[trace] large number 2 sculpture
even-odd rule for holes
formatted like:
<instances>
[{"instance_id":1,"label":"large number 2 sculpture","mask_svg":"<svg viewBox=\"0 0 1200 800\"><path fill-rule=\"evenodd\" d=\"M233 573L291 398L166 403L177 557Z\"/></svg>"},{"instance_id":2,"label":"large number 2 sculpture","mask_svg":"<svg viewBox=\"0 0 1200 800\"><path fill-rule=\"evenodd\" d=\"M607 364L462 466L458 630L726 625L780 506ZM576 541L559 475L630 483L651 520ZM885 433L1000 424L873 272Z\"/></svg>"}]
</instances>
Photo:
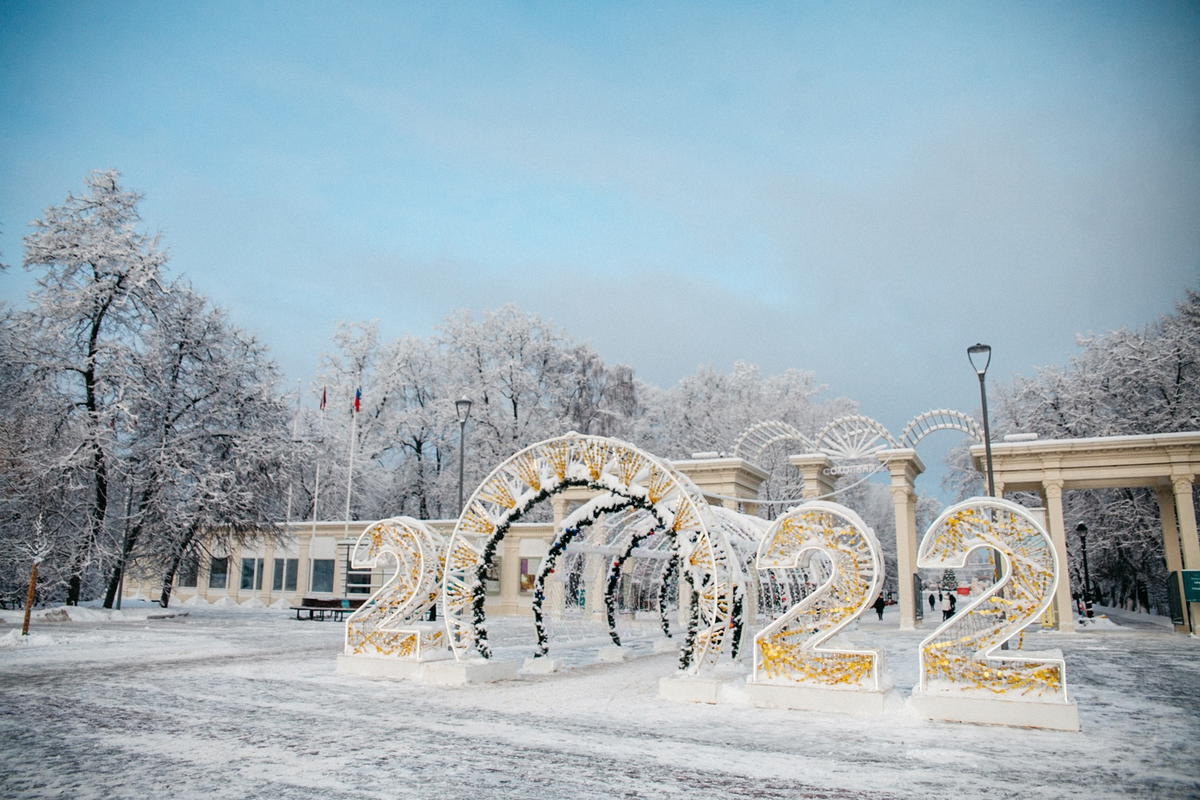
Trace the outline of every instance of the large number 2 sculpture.
<instances>
[{"instance_id":1,"label":"large number 2 sculpture","mask_svg":"<svg viewBox=\"0 0 1200 800\"><path fill-rule=\"evenodd\" d=\"M384 558L393 561L397 571L347 619L345 655L417 659L446 650L444 625L420 622L421 618L436 601L444 565L444 540L417 519L398 517L377 522L365 529L354 546L350 561L355 568L376 568Z\"/></svg>"},{"instance_id":2,"label":"large number 2 sculpture","mask_svg":"<svg viewBox=\"0 0 1200 800\"><path fill-rule=\"evenodd\" d=\"M965 567L971 551L989 547L999 553L1004 574L995 585L923 641L919 649L921 691L975 689L997 694L1013 691L1024 694L1065 696L1065 665L1061 657L1037 657L1041 655L1018 650L996 652L1002 644L1044 613L1052 599L1059 576L1058 559L1048 535L1024 507L1002 499L975 498L947 509L928 530L918 550L919 569L952 569Z\"/></svg>"},{"instance_id":3,"label":"large number 2 sculpture","mask_svg":"<svg viewBox=\"0 0 1200 800\"><path fill-rule=\"evenodd\" d=\"M843 506L815 500L790 510L771 525L759 546L757 570L800 567L816 553L823 553L831 562L830 578L757 634L754 640L754 680L758 682L790 682L878 690L880 686L880 652L822 646L862 614L878 594L884 578L884 567L876 537L856 513Z\"/></svg>"}]
</instances>

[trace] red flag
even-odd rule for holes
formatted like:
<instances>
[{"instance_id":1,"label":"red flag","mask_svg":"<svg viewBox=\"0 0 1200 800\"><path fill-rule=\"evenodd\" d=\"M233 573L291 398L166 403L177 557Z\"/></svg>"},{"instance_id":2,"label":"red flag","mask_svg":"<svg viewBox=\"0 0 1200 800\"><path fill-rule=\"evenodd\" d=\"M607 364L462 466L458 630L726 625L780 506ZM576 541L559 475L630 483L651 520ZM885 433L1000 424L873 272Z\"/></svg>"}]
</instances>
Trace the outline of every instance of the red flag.
<instances>
[{"instance_id":1,"label":"red flag","mask_svg":"<svg viewBox=\"0 0 1200 800\"><path fill-rule=\"evenodd\" d=\"M357 387L354 402L354 410L357 414L360 410L361 389Z\"/></svg>"},{"instance_id":2,"label":"red flag","mask_svg":"<svg viewBox=\"0 0 1200 800\"><path fill-rule=\"evenodd\" d=\"M326 389L327 388L323 387L322 395L319 408L322 411L324 411L326 406Z\"/></svg>"}]
</instances>

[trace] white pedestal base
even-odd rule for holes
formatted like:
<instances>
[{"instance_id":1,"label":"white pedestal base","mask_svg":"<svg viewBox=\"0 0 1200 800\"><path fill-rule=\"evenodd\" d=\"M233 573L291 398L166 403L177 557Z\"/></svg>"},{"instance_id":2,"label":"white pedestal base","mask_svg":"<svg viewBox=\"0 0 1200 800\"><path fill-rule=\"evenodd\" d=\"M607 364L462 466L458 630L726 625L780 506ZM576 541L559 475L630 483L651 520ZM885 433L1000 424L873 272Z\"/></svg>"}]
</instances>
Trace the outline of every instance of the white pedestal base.
<instances>
[{"instance_id":1,"label":"white pedestal base","mask_svg":"<svg viewBox=\"0 0 1200 800\"><path fill-rule=\"evenodd\" d=\"M422 682L433 685L452 686L486 683L516 677L518 664L515 660L481 660L475 661L446 661L429 663L424 665L420 678Z\"/></svg>"},{"instance_id":2,"label":"white pedestal base","mask_svg":"<svg viewBox=\"0 0 1200 800\"><path fill-rule=\"evenodd\" d=\"M337 673L342 674L409 680L419 679L423 665L421 661L392 658L378 658L363 656L351 656L342 654L337 657Z\"/></svg>"},{"instance_id":3,"label":"white pedestal base","mask_svg":"<svg viewBox=\"0 0 1200 800\"><path fill-rule=\"evenodd\" d=\"M523 674L551 674L557 672L562 669L563 663L561 660L552 658L545 656L534 658L528 658L524 660L523 665L520 671Z\"/></svg>"},{"instance_id":4,"label":"white pedestal base","mask_svg":"<svg viewBox=\"0 0 1200 800\"><path fill-rule=\"evenodd\" d=\"M1077 704L1073 701L1063 702L1022 699L1010 699L961 694L924 693L914 689L911 699L912 707L928 719L936 720L1050 729L1076 732L1080 730Z\"/></svg>"},{"instance_id":5,"label":"white pedestal base","mask_svg":"<svg viewBox=\"0 0 1200 800\"><path fill-rule=\"evenodd\" d=\"M883 713L886 699L892 689L878 690L837 688L795 684L787 685L747 681L745 688L746 696L751 704L760 707L803 710L823 712L868 715L879 715Z\"/></svg>"},{"instance_id":6,"label":"white pedestal base","mask_svg":"<svg viewBox=\"0 0 1200 800\"><path fill-rule=\"evenodd\" d=\"M703 677L681 676L672 676L660 678L659 698L667 701L717 704L719 700L719 691L721 686L730 681L735 680L737 676L707 676Z\"/></svg>"},{"instance_id":7,"label":"white pedestal base","mask_svg":"<svg viewBox=\"0 0 1200 800\"><path fill-rule=\"evenodd\" d=\"M486 683L513 677L517 674L517 661L485 661L455 662L451 658L421 661L412 659L379 658L364 656L350 656L342 654L337 657L337 673L342 674L419 681L427 684L448 686Z\"/></svg>"},{"instance_id":8,"label":"white pedestal base","mask_svg":"<svg viewBox=\"0 0 1200 800\"><path fill-rule=\"evenodd\" d=\"M597 660L600 662L622 662L626 660L626 651L622 647L615 645L610 645L600 648L597 654Z\"/></svg>"}]
</instances>

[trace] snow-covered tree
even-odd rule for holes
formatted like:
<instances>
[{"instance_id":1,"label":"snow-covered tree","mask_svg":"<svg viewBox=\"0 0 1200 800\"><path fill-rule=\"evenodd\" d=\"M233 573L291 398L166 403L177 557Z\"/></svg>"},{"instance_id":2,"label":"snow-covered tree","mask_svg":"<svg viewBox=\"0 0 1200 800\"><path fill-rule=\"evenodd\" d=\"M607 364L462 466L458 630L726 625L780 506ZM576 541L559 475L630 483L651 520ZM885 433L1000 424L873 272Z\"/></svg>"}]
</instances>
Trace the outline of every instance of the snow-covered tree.
<instances>
[{"instance_id":1,"label":"snow-covered tree","mask_svg":"<svg viewBox=\"0 0 1200 800\"><path fill-rule=\"evenodd\" d=\"M138 194L121 188L117 172L88 174L85 193L48 210L25 240L24 267L38 275L26 309L7 312L0 327L1 368L0 403L6 411L4 506L0 521L5 557L35 548L49 553L39 572L46 591L64 590L68 604L102 591L111 602L124 567L155 571L171 561L178 532L192 530L204 542L269 528L286 474L287 429L274 366L255 340L234 328L184 283L168 281L157 237L139 231ZM5 588L24 568L3 563Z\"/></svg>"},{"instance_id":2,"label":"snow-covered tree","mask_svg":"<svg viewBox=\"0 0 1200 800\"><path fill-rule=\"evenodd\" d=\"M943 571L939 584L939 588L944 591L953 592L957 590L958 584L958 577L953 569L948 569Z\"/></svg>"},{"instance_id":3,"label":"snow-covered tree","mask_svg":"<svg viewBox=\"0 0 1200 800\"><path fill-rule=\"evenodd\" d=\"M826 387L816 383L814 373L793 369L764 378L756 366L738 361L727 374L705 365L666 391L646 385L638 386L643 410L634 423L634 441L652 452L674 459L687 458L697 452L731 452L740 434L754 424L765 421L784 421L812 439L827 422L841 415L855 413L858 405L846 398L818 399ZM759 465L772 474L760 492L764 499L794 500L800 496L800 476L787 460L788 455L795 452L795 443L787 443L770 449L761 456ZM782 510L777 506L763 505L764 512L772 514Z\"/></svg>"},{"instance_id":4,"label":"snow-covered tree","mask_svg":"<svg viewBox=\"0 0 1200 800\"><path fill-rule=\"evenodd\" d=\"M1200 293L1188 290L1173 312L1138 330L1120 329L1101 336L1080 337L1080 351L1066 367L1040 369L1033 378L1016 377L1011 386L1000 388L993 429L996 435L1012 432L1032 432L1046 439L1173 432L1200 429ZM1135 488L1068 492L1064 496L1064 514L1071 530L1078 520L1088 524L1089 565L1093 583L1099 587L1105 602L1160 608L1165 605L1165 564L1157 502L1150 490ZM965 492L978 491L979 477L962 451L953 477ZM1070 570L1074 586L1082 588L1081 554L1078 539L1069 536Z\"/></svg>"},{"instance_id":5,"label":"snow-covered tree","mask_svg":"<svg viewBox=\"0 0 1200 800\"><path fill-rule=\"evenodd\" d=\"M164 293L132 364L125 456L126 506L118 551L110 568L105 597L106 607L114 600L122 570L131 559L142 561L143 567L166 575L163 604L169 599L170 581L179 562L198 546L210 547L228 537L243 538L269 531L279 517L291 460L287 410L278 395L278 371L255 339L230 324L223 312L214 308L181 281Z\"/></svg>"},{"instance_id":6,"label":"snow-covered tree","mask_svg":"<svg viewBox=\"0 0 1200 800\"><path fill-rule=\"evenodd\" d=\"M344 514L352 429L354 433L354 475L350 514L359 519L409 512L424 518L457 514L458 425L454 402L464 395L473 400L466 440L465 485L469 492L493 466L521 447L570 430L623 436L637 409L637 392L629 367L608 366L589 345L576 343L549 322L509 306L474 316L466 312L453 312L429 340L410 337L381 344L375 323L343 323L334 336L335 351L325 356L312 386L317 398L326 397L326 413L308 411L303 419L304 437L315 444L316 462L307 467L302 487L304 514L311 514L318 468L321 476L318 516L338 519ZM361 389L361 410L355 418L351 410L356 389Z\"/></svg>"},{"instance_id":7,"label":"snow-covered tree","mask_svg":"<svg viewBox=\"0 0 1200 800\"><path fill-rule=\"evenodd\" d=\"M119 186L117 172L93 172L84 179L88 191L78 196L69 194L65 203L48 209L25 240L24 268L40 272L30 299L34 309L21 317L24 354L36 374L53 378L62 399L56 424L70 428L79 445L69 455L86 477L91 496L87 509L80 516L80 535L73 555L66 602L77 603L81 595L83 573L104 530L110 510L111 467L114 433L125 383L122 378L138 336L160 289L161 268L166 259L155 237L139 232L138 195Z\"/></svg>"}]
</instances>

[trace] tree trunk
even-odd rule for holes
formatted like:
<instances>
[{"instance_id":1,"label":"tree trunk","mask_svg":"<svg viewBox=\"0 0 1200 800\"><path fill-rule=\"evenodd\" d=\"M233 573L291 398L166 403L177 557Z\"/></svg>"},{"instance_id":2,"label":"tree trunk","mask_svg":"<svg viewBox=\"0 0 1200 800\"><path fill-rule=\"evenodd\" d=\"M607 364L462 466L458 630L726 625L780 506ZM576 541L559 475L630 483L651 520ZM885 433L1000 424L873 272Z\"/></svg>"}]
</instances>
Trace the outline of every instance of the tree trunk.
<instances>
[{"instance_id":1,"label":"tree trunk","mask_svg":"<svg viewBox=\"0 0 1200 800\"><path fill-rule=\"evenodd\" d=\"M183 560L187 553L195 536L196 529L194 525L188 532L180 546L177 550L164 576L162 589L159 602L160 606L164 608L168 607L171 595L173 581Z\"/></svg>"},{"instance_id":2,"label":"tree trunk","mask_svg":"<svg viewBox=\"0 0 1200 800\"><path fill-rule=\"evenodd\" d=\"M122 578L135 543L140 530L140 526L127 533L122 545L122 549L117 563L113 568L108 580L103 607L107 609L112 609L118 591L120 587Z\"/></svg>"},{"instance_id":3,"label":"tree trunk","mask_svg":"<svg viewBox=\"0 0 1200 800\"><path fill-rule=\"evenodd\" d=\"M112 608L131 554L141 532L145 509L150 497L151 491L149 483L139 499L139 523L129 529L128 524L131 507L128 501L126 509L126 531L122 544L120 556L109 577L107 585L103 608Z\"/></svg>"},{"instance_id":4,"label":"tree trunk","mask_svg":"<svg viewBox=\"0 0 1200 800\"><path fill-rule=\"evenodd\" d=\"M76 556L68 586L67 605L78 605L81 593L83 563L87 560L81 556L87 553L98 539L106 519L108 496L107 470L103 449L99 441L100 431L95 369L100 328L107 305L93 321L89 342L87 366L83 373L85 388L85 406L97 439L92 444L92 464L94 475L94 495L91 519L88 528L88 536L82 548L83 552Z\"/></svg>"},{"instance_id":5,"label":"tree trunk","mask_svg":"<svg viewBox=\"0 0 1200 800\"><path fill-rule=\"evenodd\" d=\"M34 603L36 591L36 584L38 569L38 562L36 559L32 565L28 587L22 629L22 636L28 635L31 612Z\"/></svg>"}]
</instances>

